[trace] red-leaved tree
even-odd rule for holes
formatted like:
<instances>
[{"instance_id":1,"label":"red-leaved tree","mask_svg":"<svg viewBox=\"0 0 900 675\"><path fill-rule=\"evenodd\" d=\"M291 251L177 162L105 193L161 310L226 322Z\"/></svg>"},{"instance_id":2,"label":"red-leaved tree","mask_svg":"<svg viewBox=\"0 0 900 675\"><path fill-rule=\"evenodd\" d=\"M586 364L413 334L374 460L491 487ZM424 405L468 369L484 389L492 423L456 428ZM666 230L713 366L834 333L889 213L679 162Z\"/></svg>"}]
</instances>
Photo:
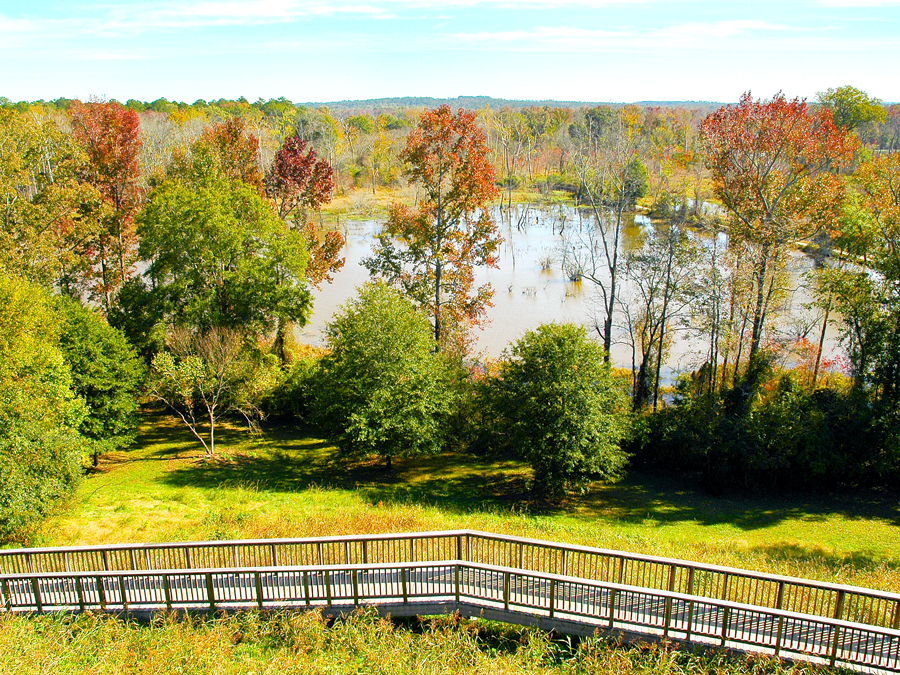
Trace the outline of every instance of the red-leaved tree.
<instances>
[{"instance_id":1,"label":"red-leaved tree","mask_svg":"<svg viewBox=\"0 0 900 675\"><path fill-rule=\"evenodd\" d=\"M319 208L331 200L334 188L333 169L327 161L318 157L314 149L296 134L286 139L276 155L272 167L265 180L266 191L280 218L286 220L290 219L300 225L310 257L306 272L307 280L318 288L323 281L332 282L331 274L341 269L346 261L339 255L345 243L344 237L338 232L330 231L320 237L314 224L308 220L308 211Z\"/></svg>"},{"instance_id":2,"label":"red-leaved tree","mask_svg":"<svg viewBox=\"0 0 900 675\"><path fill-rule=\"evenodd\" d=\"M843 130L836 128L827 109L812 111L802 98L789 100L780 92L770 100L754 100L748 91L737 104L724 106L706 118L700 126L701 140L706 153L706 164L713 174L716 194L730 213L730 236L737 243L745 244L748 255L742 263L752 266L752 312L749 358L751 364L759 352L763 331L772 298L777 295L776 275L787 245L812 235L837 217L842 182L833 172L852 159L857 142Z\"/></svg>"},{"instance_id":3,"label":"red-leaved tree","mask_svg":"<svg viewBox=\"0 0 900 675\"><path fill-rule=\"evenodd\" d=\"M401 158L406 164L405 175L421 188L423 195L416 210L395 203L371 257L362 262L373 273L397 285L432 317L436 349L464 343L469 327L483 321L493 293L489 283L474 289L475 267L481 266L497 267L497 251L502 239L487 209L490 200L498 196L494 170L489 160L484 134L475 122L475 115L460 109L455 115L447 104L422 114L417 126L410 134Z\"/></svg>"},{"instance_id":4,"label":"red-leaved tree","mask_svg":"<svg viewBox=\"0 0 900 675\"><path fill-rule=\"evenodd\" d=\"M101 225L96 236L85 248L85 253L91 264L90 278L92 295L103 301L104 308L109 311L115 291L132 274L137 255L137 240L133 218L142 198L136 182L139 176L138 156L141 146L137 113L114 102L93 101L85 104L75 100L69 109L74 136L86 153L89 161L81 178L99 190L105 205L100 215Z\"/></svg>"}]
</instances>

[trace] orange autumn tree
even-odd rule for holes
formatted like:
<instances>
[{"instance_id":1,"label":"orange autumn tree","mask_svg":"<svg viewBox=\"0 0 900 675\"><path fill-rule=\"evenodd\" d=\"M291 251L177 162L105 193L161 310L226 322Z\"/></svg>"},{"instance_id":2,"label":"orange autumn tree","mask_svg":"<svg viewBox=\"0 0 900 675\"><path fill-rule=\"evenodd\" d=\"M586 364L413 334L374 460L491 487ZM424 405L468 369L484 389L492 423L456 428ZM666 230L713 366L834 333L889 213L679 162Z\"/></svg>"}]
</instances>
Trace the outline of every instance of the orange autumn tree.
<instances>
[{"instance_id":1,"label":"orange autumn tree","mask_svg":"<svg viewBox=\"0 0 900 675\"><path fill-rule=\"evenodd\" d=\"M740 245L745 254L740 264L750 267L750 338L749 361L752 365L760 350L764 327L773 297L777 296L777 278L789 245L812 235L838 218L842 182L833 172L852 160L857 141L833 124L830 110L821 108L813 112L802 98L789 100L780 92L770 100L755 100L748 91L737 104L725 106L711 114L701 124L700 133L708 167L712 172L717 195L729 212L731 245Z\"/></svg>"},{"instance_id":2,"label":"orange autumn tree","mask_svg":"<svg viewBox=\"0 0 900 675\"><path fill-rule=\"evenodd\" d=\"M497 251L502 239L487 209L489 201L498 196L493 168L488 158L485 136L475 122L475 115L460 109L455 115L447 104L422 114L417 126L410 134L401 157L406 177L418 186L422 196L415 209L396 203L391 206L388 220L379 236L372 256L362 261L371 273L397 286L431 316L436 351L465 347L469 328L483 322L493 294L490 283L474 288L475 268L479 266L497 267Z\"/></svg>"},{"instance_id":3,"label":"orange autumn tree","mask_svg":"<svg viewBox=\"0 0 900 675\"><path fill-rule=\"evenodd\" d=\"M104 309L109 312L116 290L133 274L133 266L137 259L137 239L133 217L140 205L141 195L137 183L139 175L138 156L141 146L138 114L114 101L92 101L86 104L74 100L69 110L74 136L89 158L82 179L97 189L102 197L104 206L100 215L101 225L94 240L86 247L86 256L92 264L91 279L93 283L92 295L103 302Z\"/></svg>"}]
</instances>

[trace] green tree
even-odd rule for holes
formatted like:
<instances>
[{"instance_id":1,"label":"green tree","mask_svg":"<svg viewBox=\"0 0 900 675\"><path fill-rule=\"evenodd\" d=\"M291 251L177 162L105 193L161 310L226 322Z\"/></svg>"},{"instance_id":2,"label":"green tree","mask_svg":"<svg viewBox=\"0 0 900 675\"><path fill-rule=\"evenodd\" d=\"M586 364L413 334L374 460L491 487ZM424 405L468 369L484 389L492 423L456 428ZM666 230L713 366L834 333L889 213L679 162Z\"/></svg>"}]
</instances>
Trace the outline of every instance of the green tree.
<instances>
[{"instance_id":1,"label":"green tree","mask_svg":"<svg viewBox=\"0 0 900 675\"><path fill-rule=\"evenodd\" d=\"M505 442L531 464L534 471L534 491L539 494L558 494L570 488L580 488L591 479L617 480L622 474L628 456L619 448L629 429L628 401L621 385L613 378L602 347L587 337L584 328L571 324L545 324L526 334L514 344L506 358L501 362L499 372L489 383L489 395L497 413L495 427Z\"/></svg>"},{"instance_id":2,"label":"green tree","mask_svg":"<svg viewBox=\"0 0 900 675\"><path fill-rule=\"evenodd\" d=\"M0 539L9 538L42 518L57 501L69 493L77 484L81 474L82 437L77 433L86 413L83 400L73 393L69 369L57 344L57 317L46 294L39 288L19 279L0 274Z\"/></svg>"},{"instance_id":3,"label":"green tree","mask_svg":"<svg viewBox=\"0 0 900 675\"><path fill-rule=\"evenodd\" d=\"M167 301L171 323L205 328L220 327L270 332L280 320L305 325L310 310L311 297L304 280L308 257L302 233L289 227L275 215L271 208L254 188L240 182L214 177L190 184L175 180L164 181L151 192L148 203L138 217L141 256L150 262L147 274L155 293Z\"/></svg>"},{"instance_id":4,"label":"green tree","mask_svg":"<svg viewBox=\"0 0 900 675\"><path fill-rule=\"evenodd\" d=\"M317 406L328 428L338 436L340 444L346 452L359 457L375 455L383 458L390 469L392 458L436 452L441 449L446 437L447 421L455 405L450 370L442 355L434 353L429 322L406 298L382 283L361 286L357 298L349 302L328 326L328 346L331 352L323 358Z\"/></svg>"},{"instance_id":5,"label":"green tree","mask_svg":"<svg viewBox=\"0 0 900 675\"><path fill-rule=\"evenodd\" d=\"M84 399L88 411L79 428L80 433L93 444L93 463L96 467L100 453L127 446L134 441L136 426L137 395L143 380L144 370L140 359L121 331L115 329L94 312L69 299L59 298L56 304L61 317L60 328L60 348L71 371L73 391Z\"/></svg>"},{"instance_id":6,"label":"green tree","mask_svg":"<svg viewBox=\"0 0 900 675\"><path fill-rule=\"evenodd\" d=\"M865 92L848 85L836 89L830 88L825 92L817 92L817 98L821 105L831 111L834 123L837 128L843 128L852 133L859 127L870 122L884 122L887 117L887 113L879 99L869 97Z\"/></svg>"}]
</instances>

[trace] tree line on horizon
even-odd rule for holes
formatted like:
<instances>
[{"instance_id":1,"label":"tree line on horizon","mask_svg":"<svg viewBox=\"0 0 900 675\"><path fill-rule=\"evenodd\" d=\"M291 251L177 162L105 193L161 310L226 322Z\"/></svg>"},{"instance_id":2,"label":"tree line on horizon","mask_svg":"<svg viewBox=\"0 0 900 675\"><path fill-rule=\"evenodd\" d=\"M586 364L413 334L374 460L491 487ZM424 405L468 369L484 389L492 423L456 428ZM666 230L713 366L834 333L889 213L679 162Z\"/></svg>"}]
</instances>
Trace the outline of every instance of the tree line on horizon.
<instances>
[{"instance_id":1,"label":"tree line on horizon","mask_svg":"<svg viewBox=\"0 0 900 675\"><path fill-rule=\"evenodd\" d=\"M231 102L141 110L109 101L0 106L0 191L4 196L0 267L5 351L0 370L0 533L7 537L34 523L77 482L82 467L133 441L136 401L141 395L169 406L209 454L216 454L216 425L228 417L256 426L264 416L314 422L352 456L394 458L448 449L508 453L532 464L535 494L556 496L596 478L617 479L627 465L679 471L715 490L888 484L896 477L900 434L900 265L895 258L900 230L900 157L888 137L897 113L849 86L822 93L817 106L779 94L768 100L743 99L703 117L696 111L636 107L455 112L445 105L425 112L335 117L326 110L299 109L286 101ZM496 266L501 235L489 207L510 208L515 191L526 188L552 200L573 198L593 216L588 226L569 230L562 240L565 273L594 285L602 302L591 328L552 324L527 333L496 363L471 360L471 330L483 321L493 290L474 284L477 267ZM310 285L326 284L341 266L342 236L315 227L313 216L338 194L390 188L398 195L370 257L363 262L373 279L331 322L324 354L292 344L293 326L305 324L311 308ZM811 277L818 314L792 368L772 328L786 294L786 260L800 242L814 245L821 264ZM707 345L706 362L682 377L668 402L661 391L661 371L676 331L687 331ZM641 203L658 221L637 250L619 253L625 217ZM619 325L625 326L634 357L627 375L612 371L608 352ZM829 321L841 327L848 360L844 368L823 358L822 340ZM708 214L701 206L714 197L726 214ZM685 223L728 236L696 237ZM626 277L636 284L631 296L621 292Z\"/></svg>"}]
</instances>

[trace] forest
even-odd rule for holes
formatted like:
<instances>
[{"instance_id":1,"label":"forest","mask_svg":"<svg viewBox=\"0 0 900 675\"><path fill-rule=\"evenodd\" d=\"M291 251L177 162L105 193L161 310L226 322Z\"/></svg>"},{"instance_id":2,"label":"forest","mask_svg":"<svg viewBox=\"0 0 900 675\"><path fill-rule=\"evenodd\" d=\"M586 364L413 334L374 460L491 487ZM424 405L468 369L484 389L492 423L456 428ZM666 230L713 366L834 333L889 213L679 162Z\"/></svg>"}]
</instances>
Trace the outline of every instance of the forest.
<instances>
[{"instance_id":1,"label":"forest","mask_svg":"<svg viewBox=\"0 0 900 675\"><path fill-rule=\"evenodd\" d=\"M813 103L777 94L709 109L684 105L463 108L371 107L309 108L286 101L107 101L0 102L0 343L0 538L15 542L61 504L106 455L133 447L140 408L163 408L190 432L207 459L222 451L219 430L240 423L249 435L267 423L315 429L350 459L379 459L388 469L407 458L450 451L462 465L472 457L515 457L532 468L531 499L555 501L600 481L617 481L631 468L671 475L711 492L823 491L896 485L900 468L900 105L886 105L849 85L821 92ZM574 205L591 224L560 233L559 263L567 276L595 292L598 310L584 325L549 323L528 331L495 360L474 351L473 331L485 324L495 289L476 280L478 270L497 266L502 235L492 213L522 203ZM357 217L362 204L384 224L364 264L371 278L329 322L323 349L297 340L312 311L313 289L328 285L344 264L344 237L330 216ZM668 383L663 376L676 335L702 346L703 358ZM814 260L803 281L812 294L801 321L786 301L797 280L790 272L791 257L803 254ZM626 222L638 211L653 223L636 247L621 248ZM609 361L612 342L624 339L632 356L627 368ZM830 358L823 349L828 329L838 332L842 355Z\"/></svg>"}]
</instances>

